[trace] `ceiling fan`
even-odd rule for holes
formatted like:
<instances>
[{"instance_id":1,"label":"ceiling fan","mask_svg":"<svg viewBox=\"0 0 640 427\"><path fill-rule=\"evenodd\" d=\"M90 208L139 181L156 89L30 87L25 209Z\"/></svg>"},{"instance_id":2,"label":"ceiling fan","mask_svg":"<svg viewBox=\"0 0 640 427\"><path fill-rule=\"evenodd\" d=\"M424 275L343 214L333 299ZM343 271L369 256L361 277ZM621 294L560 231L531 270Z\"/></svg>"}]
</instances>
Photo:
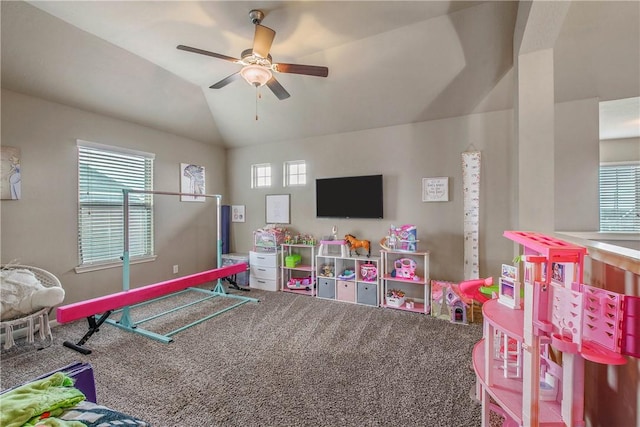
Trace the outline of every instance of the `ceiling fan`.
<instances>
[{"instance_id":1,"label":"ceiling fan","mask_svg":"<svg viewBox=\"0 0 640 427\"><path fill-rule=\"evenodd\" d=\"M281 63L274 63L269 52L276 33L273 29L260 25L265 13L259 10L250 10L249 15L250 20L255 26L253 48L242 51L240 59L184 45L178 45L177 49L213 57L242 65L242 69L210 86L213 89L219 89L242 77L250 84L256 87L266 85L275 94L278 99L283 100L291 96L274 77L273 72L298 74L322 77L328 77L328 67L318 66Z\"/></svg>"}]
</instances>

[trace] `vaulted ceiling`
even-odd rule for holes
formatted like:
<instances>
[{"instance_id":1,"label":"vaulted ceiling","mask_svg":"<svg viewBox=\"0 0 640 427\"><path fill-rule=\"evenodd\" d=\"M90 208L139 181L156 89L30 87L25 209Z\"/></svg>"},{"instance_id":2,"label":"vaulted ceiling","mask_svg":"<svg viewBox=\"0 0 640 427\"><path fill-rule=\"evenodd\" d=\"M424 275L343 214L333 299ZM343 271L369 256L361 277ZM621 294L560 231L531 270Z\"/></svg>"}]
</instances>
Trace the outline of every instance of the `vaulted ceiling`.
<instances>
[{"instance_id":1,"label":"vaulted ceiling","mask_svg":"<svg viewBox=\"0 0 640 427\"><path fill-rule=\"evenodd\" d=\"M518 4L512 1L135 1L1 1L2 87L8 89L220 146L239 147L404 124L509 108L513 106L513 40ZM227 61L176 49L181 44L237 58L253 44L254 28L248 16L251 9L261 9L266 16L261 24L277 31L270 51L274 62L326 66L329 70L328 78L276 73L277 79L292 97L279 101L266 86L258 90L239 79L221 89L209 89L211 85L238 71L242 66ZM578 20L575 33L588 39L589 16ZM560 95L571 100L579 89L560 83L569 90ZM571 82L577 80L568 72L559 78ZM594 87L591 81L580 82L582 87ZM567 51L576 52L575 46L565 43Z\"/></svg>"},{"instance_id":2,"label":"vaulted ceiling","mask_svg":"<svg viewBox=\"0 0 640 427\"><path fill-rule=\"evenodd\" d=\"M510 2L422 1L399 2L215 1L186 2L156 1L2 2L2 87L79 108L149 126L208 143L234 147L401 124L511 107L510 81L500 83L511 68L513 32L518 5ZM260 9L266 14L262 24L277 31L270 53L275 62L328 66L328 78L278 73L276 78L292 96L280 102L266 87L260 88L261 99L257 99L256 89L240 79L221 89L209 89L210 85L239 70L240 65L176 49L179 43L238 58L242 51L253 46L254 27L248 16L250 9Z\"/></svg>"}]
</instances>

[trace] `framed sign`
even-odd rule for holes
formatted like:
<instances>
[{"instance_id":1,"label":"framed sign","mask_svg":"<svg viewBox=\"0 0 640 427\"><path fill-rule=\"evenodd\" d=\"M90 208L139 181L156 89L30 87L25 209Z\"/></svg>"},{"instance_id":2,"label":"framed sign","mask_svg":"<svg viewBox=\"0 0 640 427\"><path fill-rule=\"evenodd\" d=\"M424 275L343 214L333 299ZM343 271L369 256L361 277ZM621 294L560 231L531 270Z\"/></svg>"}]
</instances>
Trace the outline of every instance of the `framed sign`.
<instances>
[{"instance_id":1,"label":"framed sign","mask_svg":"<svg viewBox=\"0 0 640 427\"><path fill-rule=\"evenodd\" d=\"M422 202L432 202L449 201L449 177L434 177L432 178L423 178L422 183Z\"/></svg>"},{"instance_id":2,"label":"framed sign","mask_svg":"<svg viewBox=\"0 0 640 427\"><path fill-rule=\"evenodd\" d=\"M267 224L290 224L290 194L285 194L283 195L266 195L266 208L265 206L266 220Z\"/></svg>"}]
</instances>

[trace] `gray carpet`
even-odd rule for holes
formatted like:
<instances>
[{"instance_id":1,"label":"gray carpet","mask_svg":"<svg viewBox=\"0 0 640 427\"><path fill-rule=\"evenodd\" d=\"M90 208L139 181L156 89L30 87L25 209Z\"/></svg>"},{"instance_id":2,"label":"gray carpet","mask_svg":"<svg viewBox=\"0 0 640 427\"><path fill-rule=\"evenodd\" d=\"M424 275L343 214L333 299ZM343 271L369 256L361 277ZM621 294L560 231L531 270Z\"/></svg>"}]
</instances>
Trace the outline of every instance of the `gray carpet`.
<instances>
[{"instance_id":1,"label":"gray carpet","mask_svg":"<svg viewBox=\"0 0 640 427\"><path fill-rule=\"evenodd\" d=\"M481 324L457 325L420 314L330 301L287 293L274 293L254 290L246 294L260 299L260 303L248 303L174 336L174 343L164 344L105 324L86 344L94 352L86 357L61 345L64 340L78 341L87 330L85 320L55 327L53 344L41 351L22 347L19 352L3 352L1 363L1 388L11 387L75 361L89 361L94 367L99 403L144 419L159 426L480 426L480 406L469 397L476 380L471 365L471 350L482 334ZM226 297L215 299L146 323L144 327L155 332L166 333L234 302ZM201 293L190 292L131 311L135 320L144 318L169 306L200 297Z\"/></svg>"}]
</instances>

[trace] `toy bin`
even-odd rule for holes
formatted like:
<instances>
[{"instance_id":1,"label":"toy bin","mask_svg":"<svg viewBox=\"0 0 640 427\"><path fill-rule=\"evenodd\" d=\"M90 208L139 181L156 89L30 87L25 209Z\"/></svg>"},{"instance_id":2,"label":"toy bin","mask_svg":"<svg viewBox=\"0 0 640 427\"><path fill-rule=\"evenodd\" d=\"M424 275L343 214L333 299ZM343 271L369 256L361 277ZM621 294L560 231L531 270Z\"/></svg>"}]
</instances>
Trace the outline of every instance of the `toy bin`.
<instances>
[{"instance_id":1,"label":"toy bin","mask_svg":"<svg viewBox=\"0 0 640 427\"><path fill-rule=\"evenodd\" d=\"M294 268L301 263L301 255L299 254L292 254L290 255L285 257L285 266L289 268Z\"/></svg>"},{"instance_id":2,"label":"toy bin","mask_svg":"<svg viewBox=\"0 0 640 427\"><path fill-rule=\"evenodd\" d=\"M228 266L240 263L245 263L249 266L249 255L242 253L229 253L227 254L222 254L221 257L222 262L222 266ZM235 281L238 286L249 286L249 271L243 271L235 275Z\"/></svg>"},{"instance_id":3,"label":"toy bin","mask_svg":"<svg viewBox=\"0 0 640 427\"><path fill-rule=\"evenodd\" d=\"M392 307L399 308L403 306L405 302L405 297L391 297L387 296L386 299L386 305Z\"/></svg>"}]
</instances>

